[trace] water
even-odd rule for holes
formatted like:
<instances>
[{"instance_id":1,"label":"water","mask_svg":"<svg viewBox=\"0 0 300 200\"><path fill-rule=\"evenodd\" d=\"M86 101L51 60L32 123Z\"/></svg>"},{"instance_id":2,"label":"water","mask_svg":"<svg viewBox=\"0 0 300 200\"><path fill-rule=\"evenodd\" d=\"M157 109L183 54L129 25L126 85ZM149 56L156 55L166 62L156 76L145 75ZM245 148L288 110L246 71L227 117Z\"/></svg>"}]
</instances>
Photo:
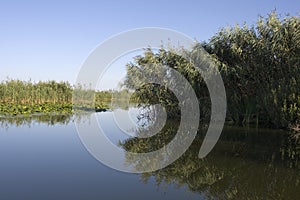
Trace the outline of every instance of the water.
<instances>
[{"instance_id":1,"label":"water","mask_svg":"<svg viewBox=\"0 0 300 200\"><path fill-rule=\"evenodd\" d=\"M283 131L244 129L228 127L223 131L221 139L211 153L203 160L198 159L197 156L202 139L201 137L197 138L188 151L174 163L163 169L152 173L136 174L130 174L119 172L100 163L88 152L82 143L76 131L74 120L79 120L72 116L34 116L28 119L15 118L11 119L1 119L0 136L0 200L27 199L86 199L90 200L97 199L204 199L212 198L223 199L296 199L300 197L300 182L299 145L289 138L287 134ZM96 113L99 121L105 122L104 129L112 134L108 136L115 144L120 138L125 143L129 137L124 135L121 130L114 126L111 112ZM88 123L88 117L82 117L82 121ZM133 148L134 144L124 145L129 149ZM151 145L155 145L155 140L153 140Z\"/></svg>"}]
</instances>

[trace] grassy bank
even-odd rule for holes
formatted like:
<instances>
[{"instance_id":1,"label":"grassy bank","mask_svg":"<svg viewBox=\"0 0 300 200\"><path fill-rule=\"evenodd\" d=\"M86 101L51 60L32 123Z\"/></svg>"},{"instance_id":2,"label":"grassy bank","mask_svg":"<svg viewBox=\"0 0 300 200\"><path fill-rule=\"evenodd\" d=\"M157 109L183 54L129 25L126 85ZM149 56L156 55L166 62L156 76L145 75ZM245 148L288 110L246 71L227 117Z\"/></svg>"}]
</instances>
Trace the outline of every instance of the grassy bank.
<instances>
[{"instance_id":1,"label":"grassy bank","mask_svg":"<svg viewBox=\"0 0 300 200\"><path fill-rule=\"evenodd\" d=\"M30 104L26 104L6 103L1 103L0 106L0 115L18 115L22 114L26 115L36 113L72 113L72 104L70 103L50 103Z\"/></svg>"},{"instance_id":2,"label":"grassy bank","mask_svg":"<svg viewBox=\"0 0 300 200\"><path fill-rule=\"evenodd\" d=\"M51 113L59 113L64 114L69 113L69 114L73 113L73 108L85 111L89 110L94 110L99 112L108 109L107 103L111 97L111 95L108 91L103 92L99 92L82 90L83 96L86 96L86 92L94 96L95 101L90 103L90 106L86 106L86 104L82 104L81 98L76 102L72 102L72 95L75 88L67 82L60 82L50 81L33 83L32 81L8 80L0 83L0 115L28 115L38 113L50 114Z\"/></svg>"}]
</instances>

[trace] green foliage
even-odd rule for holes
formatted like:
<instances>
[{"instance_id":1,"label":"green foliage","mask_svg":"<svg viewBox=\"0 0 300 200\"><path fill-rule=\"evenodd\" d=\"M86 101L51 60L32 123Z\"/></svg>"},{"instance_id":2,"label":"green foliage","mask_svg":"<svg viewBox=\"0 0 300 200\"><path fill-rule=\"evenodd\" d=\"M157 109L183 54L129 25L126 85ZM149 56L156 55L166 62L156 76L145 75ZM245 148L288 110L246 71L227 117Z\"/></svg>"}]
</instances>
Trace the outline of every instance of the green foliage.
<instances>
[{"instance_id":1,"label":"green foliage","mask_svg":"<svg viewBox=\"0 0 300 200\"><path fill-rule=\"evenodd\" d=\"M0 115L18 115L20 114L27 115L35 113L73 113L73 107L80 107L80 105L87 105L84 99L91 99L96 100L92 102L88 102L89 107L81 107L81 109L86 110L86 109L100 111L105 111L108 107L106 102L111 98L111 93L106 91L97 91L82 89L82 87L78 86L74 88L67 82L60 82L50 81L44 82L40 81L36 83L29 81L11 80L7 80L0 83ZM77 99L72 99L74 90L78 95L76 95ZM95 107L91 107L92 104Z\"/></svg>"},{"instance_id":2,"label":"green foliage","mask_svg":"<svg viewBox=\"0 0 300 200\"><path fill-rule=\"evenodd\" d=\"M227 96L227 119L239 125L244 125L252 123L256 123L257 125L278 128L287 128L289 124L294 124L299 123L300 114L300 19L296 16L291 17L289 16L281 20L274 11L266 18L259 17L256 26L248 27L246 24L242 27L238 26L221 29L216 35L212 37L208 43L196 44L192 52L184 52L188 57L193 55L193 51L201 50L202 47L211 55L211 59L215 62L218 67L223 79ZM136 99L144 103L151 104L159 103L163 105L169 113L169 117L179 118L180 114L178 111L178 103L175 96L165 87L153 84L143 84L142 74L151 74L154 70L153 65L162 64L176 70L184 76L191 84L195 92L199 99L200 113L201 118L205 120L210 118L210 100L207 88L201 76L192 63L180 56L176 52L168 51L161 49L155 53L148 49L145 51L144 55L136 57L134 62L127 65L127 77L124 85L133 90L137 85L141 87L135 92ZM157 78L166 78L167 74L156 74Z\"/></svg>"},{"instance_id":3,"label":"green foliage","mask_svg":"<svg viewBox=\"0 0 300 200\"><path fill-rule=\"evenodd\" d=\"M272 12L267 19L260 17L256 25L249 28L246 24L242 27L237 26L230 28L223 29L217 34L210 39L209 43L203 44L203 47L215 58L221 70L228 98L228 116L239 124L243 124L248 123L255 118L259 122L265 125L279 128L286 127L291 123L296 123L300 116L300 21L299 17L287 17L282 20L278 17L276 13Z\"/></svg>"},{"instance_id":4,"label":"green foliage","mask_svg":"<svg viewBox=\"0 0 300 200\"><path fill-rule=\"evenodd\" d=\"M64 103L71 102L72 98L72 89L71 85L67 82L62 82L58 83L54 81L42 82L34 83L30 81L11 80L7 80L7 81L0 83L0 103L5 103L20 104L18 105L25 104L32 104L55 103Z\"/></svg>"},{"instance_id":5,"label":"green foliage","mask_svg":"<svg viewBox=\"0 0 300 200\"><path fill-rule=\"evenodd\" d=\"M179 83L178 82L170 68L174 69L186 78L186 79L194 89L196 94L202 103L206 102L208 105L210 101L207 97L208 91L198 71L194 68L192 63L188 62L185 58L172 51L166 51L165 49L161 48L156 54L149 49L146 50L143 56L136 57L133 63L127 64L127 75L124 84L128 89L135 90L134 94L135 100L143 104L161 104L165 108L169 118L179 118L180 114L179 103L174 93L168 89L172 83L172 88L176 88L178 93L180 93L187 88ZM154 79L162 81L165 85L159 85L155 83L147 83L144 77L151 77ZM209 112L209 107L200 107L200 116L207 116L205 113ZM162 66L168 66L169 68L162 70L160 70Z\"/></svg>"},{"instance_id":6,"label":"green foliage","mask_svg":"<svg viewBox=\"0 0 300 200\"><path fill-rule=\"evenodd\" d=\"M68 113L72 113L72 103L49 103L29 104L24 104L8 103L0 104L0 115L18 115L22 114L23 115L27 115L35 113L45 113L43 114L50 113L62 113L60 114Z\"/></svg>"}]
</instances>

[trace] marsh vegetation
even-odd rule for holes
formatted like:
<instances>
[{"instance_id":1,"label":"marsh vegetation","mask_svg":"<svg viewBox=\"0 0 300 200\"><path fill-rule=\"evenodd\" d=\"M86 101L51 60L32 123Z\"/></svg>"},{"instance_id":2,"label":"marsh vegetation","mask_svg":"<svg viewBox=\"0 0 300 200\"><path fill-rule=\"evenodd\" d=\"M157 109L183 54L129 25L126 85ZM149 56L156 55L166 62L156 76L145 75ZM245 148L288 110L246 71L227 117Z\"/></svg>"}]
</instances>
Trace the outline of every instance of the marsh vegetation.
<instances>
[{"instance_id":1,"label":"marsh vegetation","mask_svg":"<svg viewBox=\"0 0 300 200\"><path fill-rule=\"evenodd\" d=\"M199 43L195 45L191 52L182 51L180 56L174 51L161 48L157 53L147 49L144 54L135 58L135 61L127 65L127 78L124 84L130 89L135 88L138 84L140 87L135 93L137 99L141 102L149 104L161 103L167 109L169 118L180 118L180 112L175 95L166 87L155 84L143 84L143 74L153 74L155 70L152 66L160 64L176 70L187 79L193 88L200 102L199 107L203 122L209 121L210 117L210 109L211 103L207 87L200 73L196 68L195 52L207 51L211 60L220 72L225 86L227 99L227 115L226 120L232 124L243 126L253 125L259 127L283 128L296 127L300 122L300 18L297 16L288 16L282 19L274 11L266 18L260 17L256 25L250 26L247 25L230 27L222 29L217 33L207 42ZM171 73L169 69L165 74L155 74L156 78L164 77ZM195 61L194 63L189 60Z\"/></svg>"},{"instance_id":2,"label":"marsh vegetation","mask_svg":"<svg viewBox=\"0 0 300 200\"><path fill-rule=\"evenodd\" d=\"M107 110L110 106L112 99L119 99L114 101L122 103L122 99L117 98L118 96L123 97L130 94L127 90L119 91L115 91L111 90L107 91L97 91L81 86L73 86L67 82L45 81L34 82L9 79L0 83L0 115L27 115L40 113L43 114L51 114L55 113L66 114L73 114L74 109L84 111L94 111L98 112ZM73 93L76 93L75 99Z\"/></svg>"}]
</instances>

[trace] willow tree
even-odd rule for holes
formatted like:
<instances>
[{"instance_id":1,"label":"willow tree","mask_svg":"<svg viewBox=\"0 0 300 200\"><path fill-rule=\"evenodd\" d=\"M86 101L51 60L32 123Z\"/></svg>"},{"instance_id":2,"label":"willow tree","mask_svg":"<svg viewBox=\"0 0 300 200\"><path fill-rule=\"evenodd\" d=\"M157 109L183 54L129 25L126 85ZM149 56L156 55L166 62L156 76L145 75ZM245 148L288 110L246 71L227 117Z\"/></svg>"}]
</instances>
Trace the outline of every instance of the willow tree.
<instances>
[{"instance_id":1,"label":"willow tree","mask_svg":"<svg viewBox=\"0 0 300 200\"><path fill-rule=\"evenodd\" d=\"M217 33L207 42L196 44L193 51L201 46L209 53L218 67L223 79L227 95L227 119L235 122L236 124L243 125L254 123L264 126L279 128L286 128L290 124L299 124L300 114L300 21L299 16L287 16L282 19L273 11L267 18L260 17L255 25L251 26L246 25L224 28ZM209 116L210 105L209 96L207 89L203 80L198 72L190 62L174 52L161 49L157 52L153 52L148 49L143 55L136 57L134 62L127 65L127 77L125 84L128 88L132 89L135 84L141 87L136 91L136 98L146 103L160 103L167 107L175 117L181 115L173 108L178 106L175 96L164 87L153 84L141 84L140 75L152 73L153 69L149 68L149 64L158 63L165 65L180 72L191 84L201 102L200 107L202 117ZM167 75L162 74L158 74L163 78ZM192 52L186 52L186 55L192 54Z\"/></svg>"},{"instance_id":2,"label":"willow tree","mask_svg":"<svg viewBox=\"0 0 300 200\"><path fill-rule=\"evenodd\" d=\"M134 61L134 62L127 64L127 75L124 84L128 89L136 91L134 93L135 101L141 102L144 105L161 104L165 109L169 118L175 119L176 118L180 118L180 112L179 103L175 95L174 90L178 94L182 94L182 91L187 89L185 84L179 83L175 74L175 70L181 74L190 84L195 92L198 98L201 99L201 103L203 104L205 98L205 102L209 104L210 100L207 100L208 95L208 91L199 71L195 69L194 65L186 59L187 55L183 56L178 54L175 50L166 50L162 48L155 52L154 52L149 49L146 50L143 55L137 56ZM200 114L203 118L208 115L203 113L207 112L207 104L204 106L200 107ZM163 85L156 83L147 83L148 81L146 77L151 77L151 79L164 83ZM173 91L169 90L172 85ZM183 51L184 54L189 53Z\"/></svg>"}]
</instances>

